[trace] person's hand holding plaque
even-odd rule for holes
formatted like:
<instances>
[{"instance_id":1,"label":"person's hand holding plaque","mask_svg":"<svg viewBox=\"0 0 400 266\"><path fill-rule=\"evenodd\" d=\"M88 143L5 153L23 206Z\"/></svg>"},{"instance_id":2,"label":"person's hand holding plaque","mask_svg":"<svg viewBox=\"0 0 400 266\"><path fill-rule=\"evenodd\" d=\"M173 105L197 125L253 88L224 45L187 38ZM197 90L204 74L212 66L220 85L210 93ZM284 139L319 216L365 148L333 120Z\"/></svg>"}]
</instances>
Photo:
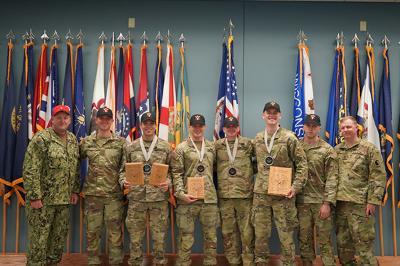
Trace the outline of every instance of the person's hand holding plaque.
<instances>
[{"instance_id":1,"label":"person's hand holding plaque","mask_svg":"<svg viewBox=\"0 0 400 266\"><path fill-rule=\"evenodd\" d=\"M291 187L291 188L286 196L289 200L290 199L293 198L296 194L296 193L293 187Z\"/></svg>"},{"instance_id":2,"label":"person's hand holding plaque","mask_svg":"<svg viewBox=\"0 0 400 266\"><path fill-rule=\"evenodd\" d=\"M158 187L164 192L166 192L169 188L171 184L170 180L168 178L166 181L158 184L157 187Z\"/></svg>"},{"instance_id":3,"label":"person's hand holding plaque","mask_svg":"<svg viewBox=\"0 0 400 266\"><path fill-rule=\"evenodd\" d=\"M189 204L194 202L198 200L197 198L191 195L187 194L183 194L180 199L184 201L184 203Z\"/></svg>"}]
</instances>

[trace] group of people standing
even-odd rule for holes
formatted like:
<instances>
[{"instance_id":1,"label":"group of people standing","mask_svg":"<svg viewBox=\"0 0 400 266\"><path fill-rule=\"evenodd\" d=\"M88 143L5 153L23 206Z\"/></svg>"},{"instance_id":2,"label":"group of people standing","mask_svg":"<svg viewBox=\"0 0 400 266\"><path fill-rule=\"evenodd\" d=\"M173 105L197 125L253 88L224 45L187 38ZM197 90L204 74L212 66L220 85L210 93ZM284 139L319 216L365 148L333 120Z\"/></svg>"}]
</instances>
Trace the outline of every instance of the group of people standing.
<instances>
[{"instance_id":1,"label":"group of people standing","mask_svg":"<svg viewBox=\"0 0 400 266\"><path fill-rule=\"evenodd\" d=\"M168 143L156 136L156 116L149 112L143 114L140 119L141 137L129 144L110 130L114 122L111 108L103 107L98 110L96 119L97 131L78 142L73 134L67 131L71 120L69 107L61 105L54 108L52 114L52 127L38 132L29 144L24 163L24 183L26 187L28 232L27 265L56 265L61 259L69 223L69 205L78 202L78 193L83 193L87 232L88 265L100 265L100 239L103 221L108 230L109 265L121 265L123 260L122 224L124 215L123 196L127 195L128 209L125 222L130 236L130 250L129 265L143 265L142 244L148 220L153 242L153 261L155 265L165 265L167 261L165 257L166 234L168 227L168 199L170 191L174 191L178 205L176 209L176 223L179 230L177 241L178 251L176 265L190 265L190 255L194 240L195 223L198 218L202 226L204 265L216 265L217 228L221 226L223 236L224 252L230 265L267 265L270 256L269 245L273 222L277 229L281 246L281 265L295 265L295 251L294 236L297 231L300 245L300 254L304 265L311 265L315 257L313 230L315 225L320 253L324 265L336 265L330 233L336 228L338 254L341 265L377 265L373 250L375 209L381 202L386 176L383 161L379 151L370 143L359 138L356 120L352 117L344 117L340 122L340 131L344 141L333 148L319 137L321 122L318 115L306 115L304 128L305 136L301 141L290 131L280 126L281 112L279 104L275 102L267 102L261 114L266 128L253 139L240 136L239 121L234 117L225 118L223 129L226 137L215 142L205 139L206 122L203 115L195 114L190 118L189 137L172 150ZM291 169L292 175L292 185L285 195L280 196L268 194L270 170L272 166ZM133 185L126 180L125 164L131 162L143 162L144 185ZM149 178L154 162L169 165L166 181L157 185L149 185ZM188 180L192 177L203 177L204 197L198 198L188 193ZM79 181L79 160L89 158L89 170L81 192ZM355 253L359 256L356 262Z\"/></svg>"}]
</instances>

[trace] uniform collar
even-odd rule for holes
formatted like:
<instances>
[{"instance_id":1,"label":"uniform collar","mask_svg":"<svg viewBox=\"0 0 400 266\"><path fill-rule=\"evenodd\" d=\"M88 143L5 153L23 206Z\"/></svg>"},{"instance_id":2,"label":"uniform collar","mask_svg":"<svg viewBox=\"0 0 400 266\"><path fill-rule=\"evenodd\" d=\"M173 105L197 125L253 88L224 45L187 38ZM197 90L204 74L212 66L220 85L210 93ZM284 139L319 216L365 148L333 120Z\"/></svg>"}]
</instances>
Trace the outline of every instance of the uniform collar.
<instances>
[{"instance_id":1,"label":"uniform collar","mask_svg":"<svg viewBox=\"0 0 400 266\"><path fill-rule=\"evenodd\" d=\"M58 143L62 145L65 145L65 143L62 139L55 131L51 126L49 129L48 127L49 132L54 140ZM67 142L71 141L70 140L70 136L68 130L66 136L67 136L66 141Z\"/></svg>"},{"instance_id":2,"label":"uniform collar","mask_svg":"<svg viewBox=\"0 0 400 266\"><path fill-rule=\"evenodd\" d=\"M96 140L101 139L115 139L119 137L115 134L115 132L112 132L111 136L108 138L98 138L97 136L97 132L94 132L90 135L93 136Z\"/></svg>"},{"instance_id":3,"label":"uniform collar","mask_svg":"<svg viewBox=\"0 0 400 266\"><path fill-rule=\"evenodd\" d=\"M318 147L322 146L323 140L322 141L321 137L319 137L317 142L314 144L310 144L304 141L304 139L301 140L305 146L311 149L316 148L320 148Z\"/></svg>"},{"instance_id":4,"label":"uniform collar","mask_svg":"<svg viewBox=\"0 0 400 266\"><path fill-rule=\"evenodd\" d=\"M361 141L360 137L357 141L350 146L348 146L344 143L346 142L343 142L343 146L340 148L345 149L350 149L354 147L359 145Z\"/></svg>"}]
</instances>

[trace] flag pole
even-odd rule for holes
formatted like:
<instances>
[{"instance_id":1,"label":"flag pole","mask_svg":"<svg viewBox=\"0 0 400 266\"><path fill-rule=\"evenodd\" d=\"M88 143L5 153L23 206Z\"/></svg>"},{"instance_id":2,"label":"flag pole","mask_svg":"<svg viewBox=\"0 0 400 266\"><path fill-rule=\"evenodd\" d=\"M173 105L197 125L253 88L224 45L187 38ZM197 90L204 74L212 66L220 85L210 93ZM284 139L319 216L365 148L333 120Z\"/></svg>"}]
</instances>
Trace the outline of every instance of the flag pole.
<instances>
[{"instance_id":1,"label":"flag pole","mask_svg":"<svg viewBox=\"0 0 400 266\"><path fill-rule=\"evenodd\" d=\"M19 214L19 209L20 205L18 199L16 203L17 204L16 213L16 234L15 253L19 254L18 253L19 247L19 227L20 223ZM6 40L7 39L9 44L12 45L13 45L13 40L15 39L15 35L11 29L6 36ZM6 223L6 218L3 220L3 255L5 252L5 247L6 225L4 228L4 223ZM4 217L6 217L5 213L6 207L6 205L3 205L3 213ZM25 34L23 37L24 41L25 36ZM3 201L5 202L4 199L3 197ZM5 231L4 229L5 227Z\"/></svg>"},{"instance_id":2,"label":"flag pole","mask_svg":"<svg viewBox=\"0 0 400 266\"><path fill-rule=\"evenodd\" d=\"M161 53L162 53L161 49L161 44L163 40L163 36L159 30L158 33L155 38L155 39L157 43L157 63L158 69L156 70L156 74L155 95L154 103L155 105L156 125L156 135L158 136L159 129L160 111L160 107L159 109L160 104L158 100L159 96L159 90L158 92L160 77L160 62L162 61L162 57Z\"/></svg>"},{"instance_id":3,"label":"flag pole","mask_svg":"<svg viewBox=\"0 0 400 266\"><path fill-rule=\"evenodd\" d=\"M384 256L384 246L383 227L383 218L382 209L382 205L380 205L379 208L379 232L380 246L380 250L381 256ZM366 46L371 48L374 41L372 37L369 33L367 33L366 42ZM375 77L371 77L371 80L375 80Z\"/></svg>"},{"instance_id":4,"label":"flag pole","mask_svg":"<svg viewBox=\"0 0 400 266\"><path fill-rule=\"evenodd\" d=\"M394 191L395 187L394 180L394 176L391 183L392 187L392 194L391 192L392 200L391 204L392 214L392 229L393 247L393 256L397 256L397 242L396 217L395 198ZM381 42L386 50L387 48L388 50L388 45L390 44L390 40L388 39L386 35L385 35Z\"/></svg>"},{"instance_id":5,"label":"flag pole","mask_svg":"<svg viewBox=\"0 0 400 266\"><path fill-rule=\"evenodd\" d=\"M5 255L6 253L6 240L7 222L7 205L4 196L3 197L3 219L2 236L2 255Z\"/></svg>"},{"instance_id":6,"label":"flag pole","mask_svg":"<svg viewBox=\"0 0 400 266\"><path fill-rule=\"evenodd\" d=\"M395 199L395 195L394 190L395 192L395 183L393 179L392 181L392 189L391 193L392 199L391 205L392 211L392 228L393 246L393 256L397 257L397 242L396 217Z\"/></svg>"},{"instance_id":7,"label":"flag pole","mask_svg":"<svg viewBox=\"0 0 400 266\"><path fill-rule=\"evenodd\" d=\"M229 21L229 36L232 36L233 34L233 30L235 27L231 19Z\"/></svg>"},{"instance_id":8,"label":"flag pole","mask_svg":"<svg viewBox=\"0 0 400 266\"><path fill-rule=\"evenodd\" d=\"M384 256L384 246L383 229L383 218L382 211L382 207L380 204L379 209L379 230L380 244L380 248L381 256Z\"/></svg>"},{"instance_id":9,"label":"flag pole","mask_svg":"<svg viewBox=\"0 0 400 266\"><path fill-rule=\"evenodd\" d=\"M83 234L84 206L83 199L84 201L84 195L80 193L79 196L80 196L79 205L79 248L81 255L83 252ZM81 28L76 36L76 37L79 41L79 45L83 46L83 41L84 35ZM99 38L102 42L103 43L106 38L107 37L103 34L105 33L103 31ZM75 56L78 57L78 56L79 55ZM77 60L77 59L78 58L74 59Z\"/></svg>"},{"instance_id":10,"label":"flag pole","mask_svg":"<svg viewBox=\"0 0 400 266\"><path fill-rule=\"evenodd\" d=\"M72 224L70 224L67 237L67 245L66 250L67 248L67 254L70 254L70 246L71 238ZM72 41L74 38L72 34L70 28L65 36L65 37L67 44L71 44L72 46ZM62 100L62 105L64 105L64 101L65 99ZM69 60L69 58L66 59Z\"/></svg>"},{"instance_id":11,"label":"flag pole","mask_svg":"<svg viewBox=\"0 0 400 266\"><path fill-rule=\"evenodd\" d=\"M147 213L146 218L146 254L149 258L150 254L150 234L149 213ZM141 37L143 44L142 42L142 47L145 46L148 39L146 33L146 31L144 31Z\"/></svg>"},{"instance_id":12,"label":"flag pole","mask_svg":"<svg viewBox=\"0 0 400 266\"><path fill-rule=\"evenodd\" d=\"M15 249L15 253L18 254L19 252L19 243L20 225L20 208L21 204L20 203L17 198L17 200L16 205L17 203L16 214L16 230Z\"/></svg>"}]
</instances>

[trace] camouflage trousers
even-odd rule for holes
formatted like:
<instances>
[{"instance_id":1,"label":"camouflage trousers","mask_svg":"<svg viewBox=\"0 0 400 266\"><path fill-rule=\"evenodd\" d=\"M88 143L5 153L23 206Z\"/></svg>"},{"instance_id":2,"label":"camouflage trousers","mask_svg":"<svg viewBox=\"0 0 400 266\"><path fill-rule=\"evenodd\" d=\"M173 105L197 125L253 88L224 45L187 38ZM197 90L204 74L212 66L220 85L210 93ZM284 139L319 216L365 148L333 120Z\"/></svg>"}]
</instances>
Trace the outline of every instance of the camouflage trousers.
<instances>
[{"instance_id":1,"label":"camouflage trousers","mask_svg":"<svg viewBox=\"0 0 400 266\"><path fill-rule=\"evenodd\" d=\"M146 225L147 217L149 217L149 222L150 230L153 241L153 262L156 264L166 264L165 251L166 234L168 227L168 201L152 202L136 202L131 200L129 203L126 223L130 236L130 254L129 265L135 265L139 266L142 265L143 257L143 252L142 245L146 230Z\"/></svg>"},{"instance_id":2,"label":"camouflage trousers","mask_svg":"<svg viewBox=\"0 0 400 266\"><path fill-rule=\"evenodd\" d=\"M68 231L70 212L69 205L51 205L53 206L45 205L39 209L32 209L29 202L26 207L28 238L29 242L27 246L27 266L44 266L50 264L55 264L61 261Z\"/></svg>"},{"instance_id":3,"label":"camouflage trousers","mask_svg":"<svg viewBox=\"0 0 400 266\"><path fill-rule=\"evenodd\" d=\"M177 217L177 224L179 231L177 243L178 249L178 258L176 264L178 266L182 265L189 266L190 264L190 257L191 249L194 243L195 220L199 217L203 232L203 251L205 256L203 265L217 265L216 257L217 237L216 230L220 224L220 218L217 204L197 203L196 204L184 205L179 205L176 211Z\"/></svg>"},{"instance_id":4,"label":"camouflage trousers","mask_svg":"<svg viewBox=\"0 0 400 266\"><path fill-rule=\"evenodd\" d=\"M85 196L85 214L87 229L86 233L87 239L88 263L90 265L100 265L101 263L100 257L101 251L101 243L100 241L102 230L103 221L106 227L108 241L108 250L110 265L117 265L123 262L122 237L122 226L123 204L122 199L117 197L107 197Z\"/></svg>"},{"instance_id":5,"label":"camouflage trousers","mask_svg":"<svg viewBox=\"0 0 400 266\"><path fill-rule=\"evenodd\" d=\"M316 229L317 239L319 246L319 250L324 266L335 266L336 264L333 252L333 248L331 240L331 235L333 228L333 220L332 215L324 220L319 217L319 214L321 203L298 203L297 207L299 223L299 240L301 257L303 261L303 265L312 265L312 261L315 259L314 240L314 233L313 231L315 225Z\"/></svg>"},{"instance_id":6,"label":"camouflage trousers","mask_svg":"<svg viewBox=\"0 0 400 266\"><path fill-rule=\"evenodd\" d=\"M354 255L357 253L359 257L359 261L360 265L378 265L374 253L375 225L375 216L367 217L365 213L366 205L364 204L358 204L350 202L338 201L336 211L337 237L338 253L340 261L342 265L355 265Z\"/></svg>"},{"instance_id":7,"label":"camouflage trousers","mask_svg":"<svg viewBox=\"0 0 400 266\"><path fill-rule=\"evenodd\" d=\"M252 199L218 199L221 216L221 225L223 237L224 249L225 255L228 261L232 265L239 265L242 261L244 266L254 265L254 229L250 222Z\"/></svg>"},{"instance_id":8,"label":"camouflage trousers","mask_svg":"<svg viewBox=\"0 0 400 266\"><path fill-rule=\"evenodd\" d=\"M295 254L294 235L294 230L298 227L297 212L295 204L295 199L287 199L283 197L278 197L255 193L253 198L252 221L255 232L255 248L254 252L255 258L255 263L267 263L269 256L269 240L271 236L272 224L274 220L279 235L281 247L281 260L284 265L294 265Z\"/></svg>"}]
</instances>

